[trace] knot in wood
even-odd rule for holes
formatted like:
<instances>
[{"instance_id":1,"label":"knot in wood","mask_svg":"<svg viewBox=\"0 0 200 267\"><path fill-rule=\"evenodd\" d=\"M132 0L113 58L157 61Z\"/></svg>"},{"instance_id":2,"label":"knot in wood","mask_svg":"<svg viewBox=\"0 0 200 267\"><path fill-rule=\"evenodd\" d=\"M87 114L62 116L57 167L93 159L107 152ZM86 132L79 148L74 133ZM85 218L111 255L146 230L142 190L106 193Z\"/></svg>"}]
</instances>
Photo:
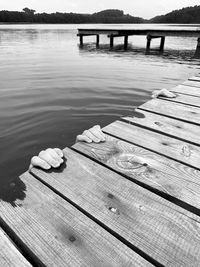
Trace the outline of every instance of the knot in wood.
<instances>
[{"instance_id":1,"label":"knot in wood","mask_svg":"<svg viewBox=\"0 0 200 267\"><path fill-rule=\"evenodd\" d=\"M162 123L158 122L154 122L156 125L161 126L162 126Z\"/></svg>"},{"instance_id":2,"label":"knot in wood","mask_svg":"<svg viewBox=\"0 0 200 267\"><path fill-rule=\"evenodd\" d=\"M141 168L147 166L141 158L137 156L132 153L122 153L117 159L116 164L118 165L117 167L123 170L125 169L126 170L139 172L143 172L144 170L144 168Z\"/></svg>"},{"instance_id":3,"label":"knot in wood","mask_svg":"<svg viewBox=\"0 0 200 267\"><path fill-rule=\"evenodd\" d=\"M69 237L69 241L73 243L74 242L76 241L76 238L72 235Z\"/></svg>"},{"instance_id":4,"label":"knot in wood","mask_svg":"<svg viewBox=\"0 0 200 267\"><path fill-rule=\"evenodd\" d=\"M114 207L110 207L108 208L109 210L110 211L115 214L119 214L118 215L120 214L118 209Z\"/></svg>"}]
</instances>

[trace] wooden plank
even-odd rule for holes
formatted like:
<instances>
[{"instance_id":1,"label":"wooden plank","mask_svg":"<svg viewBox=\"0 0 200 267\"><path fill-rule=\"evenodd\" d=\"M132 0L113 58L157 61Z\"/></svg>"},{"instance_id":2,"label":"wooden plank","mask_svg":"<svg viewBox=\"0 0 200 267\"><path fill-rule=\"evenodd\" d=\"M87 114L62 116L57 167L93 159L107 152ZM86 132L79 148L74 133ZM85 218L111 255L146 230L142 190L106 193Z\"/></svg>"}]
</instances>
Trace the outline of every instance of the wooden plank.
<instances>
[{"instance_id":1,"label":"wooden plank","mask_svg":"<svg viewBox=\"0 0 200 267\"><path fill-rule=\"evenodd\" d=\"M167 117L156 114L142 110L137 109L133 112L133 116L123 117L122 119L137 125L145 127L156 131L160 133L170 135L171 137L175 137L197 145L200 145L200 127L196 125Z\"/></svg>"},{"instance_id":2,"label":"wooden plank","mask_svg":"<svg viewBox=\"0 0 200 267\"><path fill-rule=\"evenodd\" d=\"M191 95L196 97L200 97L200 90L198 88L190 86L184 85L179 85L175 87L170 89L170 91L177 93L185 94L187 95Z\"/></svg>"},{"instance_id":3,"label":"wooden plank","mask_svg":"<svg viewBox=\"0 0 200 267\"><path fill-rule=\"evenodd\" d=\"M138 255L101 227L82 213L61 197L59 196L28 173L21 176L21 182L26 186L26 196L24 200L17 200L14 207L8 203L0 201L0 213L2 218L29 249L25 252L31 255L35 260L34 266L83 266L87 267L102 266L152 266L148 262ZM36 255L34 258L32 254Z\"/></svg>"},{"instance_id":4,"label":"wooden plank","mask_svg":"<svg viewBox=\"0 0 200 267\"><path fill-rule=\"evenodd\" d=\"M200 109L196 107L186 105L163 100L161 99L154 99L145 103L138 108L140 109L153 112L159 114L173 118L177 119L181 119L181 120L199 125L200 125Z\"/></svg>"},{"instance_id":5,"label":"wooden plank","mask_svg":"<svg viewBox=\"0 0 200 267\"><path fill-rule=\"evenodd\" d=\"M193 86L191 87L196 87L200 88L200 84L199 81L192 81L188 80L182 83L184 85Z\"/></svg>"},{"instance_id":6,"label":"wooden plank","mask_svg":"<svg viewBox=\"0 0 200 267\"><path fill-rule=\"evenodd\" d=\"M97 30L93 29L95 30L85 29L80 29L78 30L79 34L91 35L104 34L110 34L117 35L118 33L118 31L113 29L114 30L100 29L102 30L95 29Z\"/></svg>"},{"instance_id":7,"label":"wooden plank","mask_svg":"<svg viewBox=\"0 0 200 267\"><path fill-rule=\"evenodd\" d=\"M200 249L199 251L200 239L199 235L200 229L200 217L172 203L142 187L126 179L120 175L77 153L66 148L63 152L67 158L67 166L64 166L60 171L47 173L39 169L33 169L32 172L40 178L79 206L92 216L105 225L124 240L126 240L136 248L156 260L161 264L167 266L197 266L200 261ZM108 150L111 154L117 154L118 150L112 151Z\"/></svg>"},{"instance_id":8,"label":"wooden plank","mask_svg":"<svg viewBox=\"0 0 200 267\"><path fill-rule=\"evenodd\" d=\"M185 167L180 163L144 149L107 135L105 143L97 144L89 144L82 142L76 143L73 147L77 150L85 154L111 168L119 172L144 185L147 185L157 190L182 201L200 210L200 172L190 167ZM110 153L113 151L118 151L118 153Z\"/></svg>"},{"instance_id":9,"label":"wooden plank","mask_svg":"<svg viewBox=\"0 0 200 267\"><path fill-rule=\"evenodd\" d=\"M160 29L151 28L141 29L133 29L129 28L125 29L119 28L111 28L107 29L97 28L90 28L80 29L79 27L78 31L79 33L83 33L87 32L91 34L93 33L97 34L100 33L104 33L117 31L119 34L124 35L150 35L158 37L165 36L175 36L186 37L184 36L191 37L199 37L200 35L200 31L195 29L189 29L185 30L181 29L169 29L164 28Z\"/></svg>"},{"instance_id":10,"label":"wooden plank","mask_svg":"<svg viewBox=\"0 0 200 267\"><path fill-rule=\"evenodd\" d=\"M139 127L119 121L114 122L104 128L105 132L117 137L121 138L132 143L143 147L151 150L160 154L179 161L188 165L195 168L200 169L200 164L199 166L200 158L200 147L182 141L177 139L173 138Z\"/></svg>"},{"instance_id":11,"label":"wooden plank","mask_svg":"<svg viewBox=\"0 0 200 267\"><path fill-rule=\"evenodd\" d=\"M30 267L32 266L24 257L19 251L9 238L4 231L0 228L0 266L5 267Z\"/></svg>"},{"instance_id":12,"label":"wooden plank","mask_svg":"<svg viewBox=\"0 0 200 267\"><path fill-rule=\"evenodd\" d=\"M181 103L193 106L198 107L200 108L200 98L192 96L181 94L176 94L176 97L174 98L158 97L161 99L168 101L174 102Z\"/></svg>"}]
</instances>

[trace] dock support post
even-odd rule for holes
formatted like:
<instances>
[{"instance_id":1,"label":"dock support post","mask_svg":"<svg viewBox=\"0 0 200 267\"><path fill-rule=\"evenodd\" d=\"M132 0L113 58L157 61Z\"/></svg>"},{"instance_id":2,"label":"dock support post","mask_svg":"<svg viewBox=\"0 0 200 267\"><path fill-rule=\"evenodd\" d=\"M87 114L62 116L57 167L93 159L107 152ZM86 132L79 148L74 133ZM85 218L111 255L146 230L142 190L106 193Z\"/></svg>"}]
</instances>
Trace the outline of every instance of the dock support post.
<instances>
[{"instance_id":1,"label":"dock support post","mask_svg":"<svg viewBox=\"0 0 200 267\"><path fill-rule=\"evenodd\" d=\"M198 37L197 42L196 50L194 56L195 57L196 57L200 58L200 37Z\"/></svg>"},{"instance_id":2,"label":"dock support post","mask_svg":"<svg viewBox=\"0 0 200 267\"><path fill-rule=\"evenodd\" d=\"M78 36L80 37L80 45L83 46L83 35Z\"/></svg>"},{"instance_id":3,"label":"dock support post","mask_svg":"<svg viewBox=\"0 0 200 267\"><path fill-rule=\"evenodd\" d=\"M124 49L127 49L128 45L128 35L125 35L124 38Z\"/></svg>"},{"instance_id":4,"label":"dock support post","mask_svg":"<svg viewBox=\"0 0 200 267\"><path fill-rule=\"evenodd\" d=\"M99 44L99 34L97 34L96 37L96 45L98 48Z\"/></svg>"},{"instance_id":5,"label":"dock support post","mask_svg":"<svg viewBox=\"0 0 200 267\"><path fill-rule=\"evenodd\" d=\"M148 34L146 38L147 38L146 52L147 51L151 50L150 49L151 41L152 37L149 35Z\"/></svg>"},{"instance_id":6,"label":"dock support post","mask_svg":"<svg viewBox=\"0 0 200 267\"><path fill-rule=\"evenodd\" d=\"M114 40L114 38L112 34L110 36L110 48L113 48Z\"/></svg>"},{"instance_id":7,"label":"dock support post","mask_svg":"<svg viewBox=\"0 0 200 267\"><path fill-rule=\"evenodd\" d=\"M160 47L160 51L163 51L164 49L165 40L165 36L162 36L161 38Z\"/></svg>"}]
</instances>

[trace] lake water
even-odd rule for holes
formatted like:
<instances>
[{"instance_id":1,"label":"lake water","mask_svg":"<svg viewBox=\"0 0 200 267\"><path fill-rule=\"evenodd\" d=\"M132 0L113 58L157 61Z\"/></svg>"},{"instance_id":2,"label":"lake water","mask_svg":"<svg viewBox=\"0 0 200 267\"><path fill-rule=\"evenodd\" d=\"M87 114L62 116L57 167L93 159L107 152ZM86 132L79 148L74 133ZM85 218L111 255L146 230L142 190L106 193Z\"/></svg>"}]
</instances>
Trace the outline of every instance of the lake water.
<instances>
[{"instance_id":1,"label":"lake water","mask_svg":"<svg viewBox=\"0 0 200 267\"><path fill-rule=\"evenodd\" d=\"M28 168L31 156L36 155L39 151L48 147L58 147L62 148L72 145L77 134L96 124L103 126L108 124L122 116L131 115L135 107L150 99L152 90L164 88L170 88L179 84L189 77L199 72L200 65L199 60L192 58L196 47L196 38L182 38L172 37L166 38L165 50L162 55L157 51L159 43L157 39L152 41L152 50L150 54L145 55L146 36L135 36L129 38L129 46L127 51L123 51L123 39L116 37L114 49L110 50L108 37L100 36L100 48L95 47L95 37L85 37L83 42L88 42L80 49L79 42L77 35L77 28L95 27L95 25L0 25L0 147L1 151L0 172L0 198L13 203L16 198L23 198L25 189L17 177ZM117 27L133 27L134 25L97 25L101 28L105 27L110 28ZM147 27L147 25L135 25L137 27Z\"/></svg>"}]
</instances>

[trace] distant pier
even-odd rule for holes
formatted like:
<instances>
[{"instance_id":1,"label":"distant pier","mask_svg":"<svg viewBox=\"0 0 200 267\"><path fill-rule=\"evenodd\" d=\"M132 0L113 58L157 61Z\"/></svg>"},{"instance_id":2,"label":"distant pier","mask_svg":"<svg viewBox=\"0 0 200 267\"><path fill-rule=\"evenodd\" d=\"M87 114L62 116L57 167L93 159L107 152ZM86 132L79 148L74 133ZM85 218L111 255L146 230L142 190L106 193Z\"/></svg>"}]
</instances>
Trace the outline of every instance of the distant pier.
<instances>
[{"instance_id":1,"label":"distant pier","mask_svg":"<svg viewBox=\"0 0 200 267\"><path fill-rule=\"evenodd\" d=\"M124 49L127 49L128 45L128 38L129 36L138 35L146 35L147 41L146 46L146 50L149 51L150 49L152 39L156 38L160 38L160 45L159 50L162 51L164 50L165 39L167 36L184 37L197 37L197 44L195 54L196 56L200 56L200 30L194 29L182 30L184 29L78 29L78 33L77 36L79 36L80 40L80 45L83 45L83 37L88 36L96 36L96 45L98 46L100 41L99 36L103 34L108 36L110 40L110 48L112 48L114 44L114 38L120 37L124 37Z\"/></svg>"}]
</instances>

